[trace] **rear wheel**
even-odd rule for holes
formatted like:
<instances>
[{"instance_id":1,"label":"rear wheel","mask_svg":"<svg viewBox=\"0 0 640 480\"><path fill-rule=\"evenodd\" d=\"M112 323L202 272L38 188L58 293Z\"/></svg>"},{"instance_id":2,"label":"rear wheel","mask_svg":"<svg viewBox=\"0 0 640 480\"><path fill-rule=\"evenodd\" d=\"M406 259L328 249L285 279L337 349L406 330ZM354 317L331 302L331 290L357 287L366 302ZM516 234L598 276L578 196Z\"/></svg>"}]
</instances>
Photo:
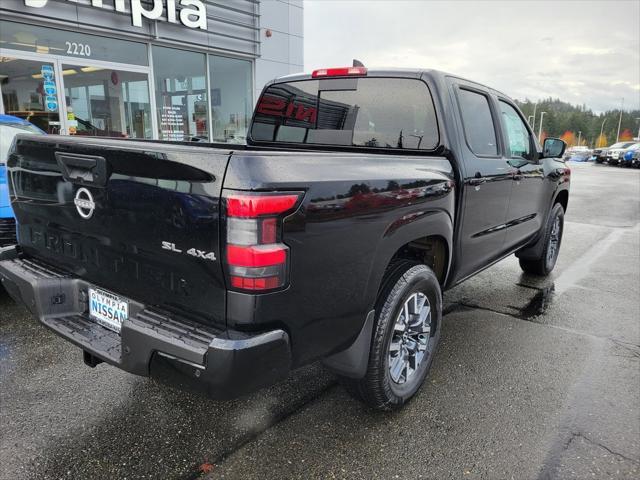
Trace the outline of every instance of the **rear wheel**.
<instances>
[{"instance_id":1,"label":"rear wheel","mask_svg":"<svg viewBox=\"0 0 640 480\"><path fill-rule=\"evenodd\" d=\"M378 313L372 339L367 371L365 377L358 380L343 378L343 382L352 394L374 408L382 410L392 410L400 407L413 397L423 383L431 366L440 335L442 312L442 300L439 282L432 270L428 266L405 261L390 268L379 297L376 309Z\"/></svg>"},{"instance_id":2,"label":"rear wheel","mask_svg":"<svg viewBox=\"0 0 640 480\"><path fill-rule=\"evenodd\" d=\"M539 258L520 258L519 261L522 270L535 275L546 276L554 269L558 256L561 244L564 224L564 209L560 203L556 203L550 213L543 234L543 239L544 247Z\"/></svg>"}]
</instances>

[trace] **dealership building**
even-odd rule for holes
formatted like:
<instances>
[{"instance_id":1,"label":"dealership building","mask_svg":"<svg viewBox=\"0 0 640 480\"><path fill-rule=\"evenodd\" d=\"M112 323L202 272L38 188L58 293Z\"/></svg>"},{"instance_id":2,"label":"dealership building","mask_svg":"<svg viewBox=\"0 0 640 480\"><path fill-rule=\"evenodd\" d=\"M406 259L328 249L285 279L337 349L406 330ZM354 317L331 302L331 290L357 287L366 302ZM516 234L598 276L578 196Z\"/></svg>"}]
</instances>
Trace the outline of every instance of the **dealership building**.
<instances>
[{"instance_id":1,"label":"dealership building","mask_svg":"<svg viewBox=\"0 0 640 480\"><path fill-rule=\"evenodd\" d=\"M244 142L254 103L263 85L270 79L303 70L303 6L301 0L0 0L0 112L25 118L51 134L92 135L171 140L195 140L236 143Z\"/></svg>"}]
</instances>

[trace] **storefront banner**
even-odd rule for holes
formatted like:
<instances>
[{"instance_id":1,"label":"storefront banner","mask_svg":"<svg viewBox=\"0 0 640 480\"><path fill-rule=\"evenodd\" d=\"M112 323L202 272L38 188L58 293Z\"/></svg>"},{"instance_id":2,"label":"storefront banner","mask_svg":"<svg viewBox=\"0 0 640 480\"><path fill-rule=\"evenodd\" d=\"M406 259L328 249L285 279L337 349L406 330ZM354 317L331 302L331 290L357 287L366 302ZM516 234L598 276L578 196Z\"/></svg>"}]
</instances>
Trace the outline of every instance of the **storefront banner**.
<instances>
[{"instance_id":1,"label":"storefront banner","mask_svg":"<svg viewBox=\"0 0 640 480\"><path fill-rule=\"evenodd\" d=\"M54 78L54 71L52 65L42 65L40 72L44 81L42 85L42 91L44 94L44 104L46 111L56 112L58 109L58 104L56 95L57 91Z\"/></svg>"},{"instance_id":2,"label":"storefront banner","mask_svg":"<svg viewBox=\"0 0 640 480\"><path fill-rule=\"evenodd\" d=\"M147 9L142 4L142 0L129 0L129 11L131 15L133 26L142 27L142 17L151 20L165 20L161 17L166 7L167 16L166 21L170 23L180 23L189 28L207 30L207 14L206 7L201 0L154 0L150 0L151 8ZM49 0L24 0L25 6L33 8L44 8L47 4ZM125 0L114 0L114 7L116 12L127 13L125 6ZM103 6L103 0L90 0L93 7L105 9L110 12L112 10ZM77 3L77 0L66 0L73 3ZM177 4L181 7L178 13Z\"/></svg>"}]
</instances>

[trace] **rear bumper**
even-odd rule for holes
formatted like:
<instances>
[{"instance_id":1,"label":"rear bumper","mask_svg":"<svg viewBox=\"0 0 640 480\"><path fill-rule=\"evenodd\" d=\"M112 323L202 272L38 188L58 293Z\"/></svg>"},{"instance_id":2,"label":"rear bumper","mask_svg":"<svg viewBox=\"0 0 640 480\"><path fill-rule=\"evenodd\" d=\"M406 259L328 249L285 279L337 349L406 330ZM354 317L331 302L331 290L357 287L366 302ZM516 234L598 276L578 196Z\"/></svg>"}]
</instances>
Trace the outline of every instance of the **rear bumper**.
<instances>
[{"instance_id":1,"label":"rear bumper","mask_svg":"<svg viewBox=\"0 0 640 480\"><path fill-rule=\"evenodd\" d=\"M287 333L279 329L252 335L235 331L219 330L180 316L157 310L131 300L129 306L129 319L123 322L120 334L107 329L92 321L88 315L87 282L32 259L21 258L15 248L0 249L0 280L13 299L25 305L44 325L62 337L83 349L90 358L98 359L137 375L152 376L161 381L181 388L203 392L214 398L233 398L274 383L287 376L291 363L289 340Z\"/></svg>"}]
</instances>

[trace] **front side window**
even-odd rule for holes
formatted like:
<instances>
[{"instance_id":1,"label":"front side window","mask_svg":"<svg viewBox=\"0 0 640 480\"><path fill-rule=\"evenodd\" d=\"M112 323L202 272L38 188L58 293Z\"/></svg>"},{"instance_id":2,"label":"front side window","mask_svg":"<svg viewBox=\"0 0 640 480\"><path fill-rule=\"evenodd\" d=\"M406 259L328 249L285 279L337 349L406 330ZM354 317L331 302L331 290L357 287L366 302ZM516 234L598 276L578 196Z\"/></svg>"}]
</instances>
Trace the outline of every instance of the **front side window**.
<instances>
[{"instance_id":1,"label":"front side window","mask_svg":"<svg viewBox=\"0 0 640 480\"><path fill-rule=\"evenodd\" d=\"M512 106L503 101L499 101L500 106L503 126L507 135L509 151L510 157L520 157L531 160L531 138L529 132L520 116Z\"/></svg>"},{"instance_id":2,"label":"front side window","mask_svg":"<svg viewBox=\"0 0 640 480\"><path fill-rule=\"evenodd\" d=\"M313 80L274 84L267 89L258 103L250 137L255 141L300 143L322 145L422 150L430 150L438 145L439 137L434 105L427 85L420 80L396 78L363 78L359 77Z\"/></svg>"},{"instance_id":3,"label":"front side window","mask_svg":"<svg viewBox=\"0 0 640 480\"><path fill-rule=\"evenodd\" d=\"M489 104L489 100L486 95L465 89L459 89L459 96L460 109L466 138L469 146L473 153L477 155L492 156L496 156L498 152L495 129Z\"/></svg>"}]
</instances>

